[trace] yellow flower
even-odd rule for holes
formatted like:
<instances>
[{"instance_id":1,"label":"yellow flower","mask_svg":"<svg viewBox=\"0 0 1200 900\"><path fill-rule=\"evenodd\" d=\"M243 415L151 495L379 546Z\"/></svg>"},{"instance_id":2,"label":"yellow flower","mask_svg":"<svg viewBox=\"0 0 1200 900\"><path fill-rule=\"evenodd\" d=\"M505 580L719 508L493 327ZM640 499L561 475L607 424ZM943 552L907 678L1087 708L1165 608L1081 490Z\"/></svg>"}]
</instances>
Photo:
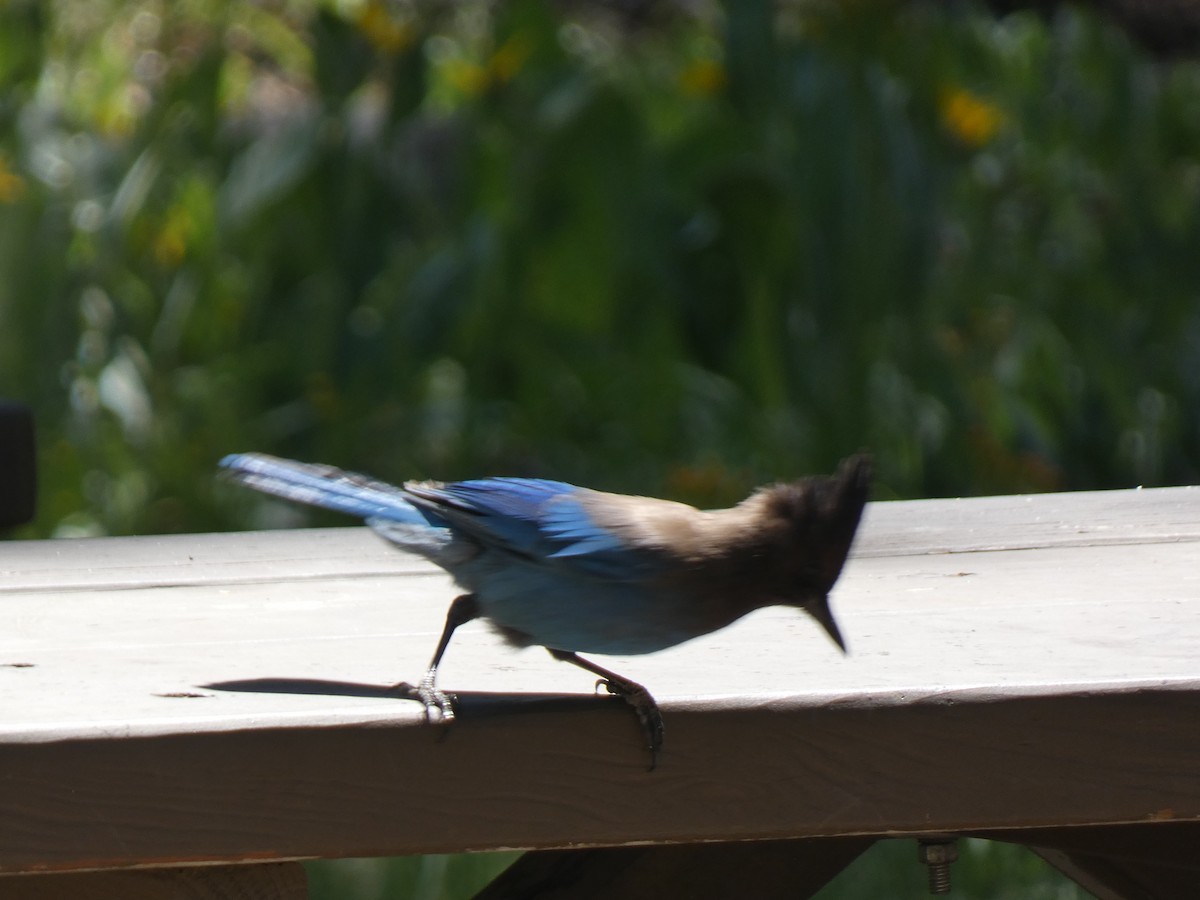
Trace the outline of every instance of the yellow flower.
<instances>
[{"instance_id":1,"label":"yellow flower","mask_svg":"<svg viewBox=\"0 0 1200 900\"><path fill-rule=\"evenodd\" d=\"M1005 122L1004 114L998 106L963 88L944 88L939 99L939 107L943 124L949 131L963 143L971 147L980 147L992 140Z\"/></svg>"},{"instance_id":2,"label":"yellow flower","mask_svg":"<svg viewBox=\"0 0 1200 900\"><path fill-rule=\"evenodd\" d=\"M532 51L529 41L518 34L506 40L493 54L489 64L490 73L496 82L503 83L508 81L519 72L529 57Z\"/></svg>"},{"instance_id":3,"label":"yellow flower","mask_svg":"<svg viewBox=\"0 0 1200 900\"><path fill-rule=\"evenodd\" d=\"M175 268L182 262L187 252L189 239L193 230L192 218L187 209L180 205L176 205L168 213L162 227L155 236L153 244L153 252L158 262L166 268Z\"/></svg>"},{"instance_id":4,"label":"yellow flower","mask_svg":"<svg viewBox=\"0 0 1200 900\"><path fill-rule=\"evenodd\" d=\"M488 73L481 65L457 59L447 63L445 69L447 81L456 89L462 93L473 96L482 93L488 84Z\"/></svg>"},{"instance_id":5,"label":"yellow flower","mask_svg":"<svg viewBox=\"0 0 1200 900\"><path fill-rule=\"evenodd\" d=\"M370 43L380 50L389 53L397 53L408 47L414 40L414 28L409 22L397 22L389 13L383 0L370 0L363 9L358 20L358 26Z\"/></svg>"},{"instance_id":6,"label":"yellow flower","mask_svg":"<svg viewBox=\"0 0 1200 900\"><path fill-rule=\"evenodd\" d=\"M726 85L726 72L720 61L712 59L699 59L690 63L680 74L680 86L684 93L699 96L711 96L717 93Z\"/></svg>"},{"instance_id":7,"label":"yellow flower","mask_svg":"<svg viewBox=\"0 0 1200 900\"><path fill-rule=\"evenodd\" d=\"M525 37L515 36L506 41L492 53L485 63L473 62L461 57L450 58L443 63L444 78L459 93L469 96L479 96L494 87L505 84L519 73L532 52L531 44Z\"/></svg>"},{"instance_id":8,"label":"yellow flower","mask_svg":"<svg viewBox=\"0 0 1200 900\"><path fill-rule=\"evenodd\" d=\"M0 203L15 203L23 196L26 185L24 179L10 169L5 158L0 155Z\"/></svg>"}]
</instances>

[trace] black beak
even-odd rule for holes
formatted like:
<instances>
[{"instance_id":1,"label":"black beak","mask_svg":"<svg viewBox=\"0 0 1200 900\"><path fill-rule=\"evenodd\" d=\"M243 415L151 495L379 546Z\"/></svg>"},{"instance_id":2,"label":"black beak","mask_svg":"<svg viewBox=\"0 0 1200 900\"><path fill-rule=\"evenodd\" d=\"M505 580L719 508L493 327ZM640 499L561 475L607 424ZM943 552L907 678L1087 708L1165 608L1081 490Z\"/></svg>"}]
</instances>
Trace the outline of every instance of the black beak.
<instances>
[{"instance_id":1,"label":"black beak","mask_svg":"<svg viewBox=\"0 0 1200 900\"><path fill-rule=\"evenodd\" d=\"M823 596L809 602L805 607L807 611L822 627L843 653L848 653L844 639L830 609L827 596Z\"/></svg>"}]
</instances>

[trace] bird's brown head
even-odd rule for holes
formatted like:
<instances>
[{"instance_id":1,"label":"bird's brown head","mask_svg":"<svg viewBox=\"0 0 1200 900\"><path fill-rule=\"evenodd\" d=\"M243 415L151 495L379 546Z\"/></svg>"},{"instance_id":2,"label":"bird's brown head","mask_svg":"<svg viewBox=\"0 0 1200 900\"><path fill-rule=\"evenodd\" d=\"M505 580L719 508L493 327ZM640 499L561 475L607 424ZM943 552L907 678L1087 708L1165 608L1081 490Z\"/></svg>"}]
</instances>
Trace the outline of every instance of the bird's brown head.
<instances>
[{"instance_id":1,"label":"bird's brown head","mask_svg":"<svg viewBox=\"0 0 1200 900\"><path fill-rule=\"evenodd\" d=\"M763 492L769 521L773 522L773 558L769 567L772 574L771 592L778 602L803 608L817 621L844 652L846 646L828 603L828 594L838 578L850 549L870 490L873 468L869 455L858 454L843 461L835 475L810 477L790 483L773 485Z\"/></svg>"}]
</instances>

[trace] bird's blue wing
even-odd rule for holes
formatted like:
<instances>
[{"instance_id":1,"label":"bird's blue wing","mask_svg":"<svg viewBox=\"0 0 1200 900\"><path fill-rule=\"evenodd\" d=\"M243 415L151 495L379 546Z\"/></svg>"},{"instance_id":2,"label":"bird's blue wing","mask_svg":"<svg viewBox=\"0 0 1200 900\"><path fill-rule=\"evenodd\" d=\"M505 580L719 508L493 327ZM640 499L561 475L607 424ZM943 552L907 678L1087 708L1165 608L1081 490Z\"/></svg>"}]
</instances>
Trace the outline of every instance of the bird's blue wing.
<instances>
[{"instance_id":1,"label":"bird's blue wing","mask_svg":"<svg viewBox=\"0 0 1200 900\"><path fill-rule=\"evenodd\" d=\"M456 509L483 516L495 516L526 521L536 521L539 509L551 498L578 491L574 486L563 482L544 479L507 477L494 477L448 483L428 482L409 482L404 489L407 493L436 507Z\"/></svg>"},{"instance_id":2,"label":"bird's blue wing","mask_svg":"<svg viewBox=\"0 0 1200 900\"><path fill-rule=\"evenodd\" d=\"M625 543L613 532L597 524L576 495L561 495L545 507L539 520L539 527L543 535L558 546L551 555L556 558L562 558L624 551L628 549Z\"/></svg>"},{"instance_id":3,"label":"bird's blue wing","mask_svg":"<svg viewBox=\"0 0 1200 900\"><path fill-rule=\"evenodd\" d=\"M563 482L539 479L497 477L450 483L410 483L405 485L405 490L414 505L444 518L454 527L484 544L529 556L541 555L539 521L542 508L555 497L568 495L577 489Z\"/></svg>"},{"instance_id":4,"label":"bird's blue wing","mask_svg":"<svg viewBox=\"0 0 1200 900\"><path fill-rule=\"evenodd\" d=\"M414 505L426 507L481 543L520 554L534 561L570 568L584 575L610 578L640 575L646 561L614 533L596 524L579 499L580 489L567 483L543 479L515 478L489 478L441 485L405 485Z\"/></svg>"}]
</instances>

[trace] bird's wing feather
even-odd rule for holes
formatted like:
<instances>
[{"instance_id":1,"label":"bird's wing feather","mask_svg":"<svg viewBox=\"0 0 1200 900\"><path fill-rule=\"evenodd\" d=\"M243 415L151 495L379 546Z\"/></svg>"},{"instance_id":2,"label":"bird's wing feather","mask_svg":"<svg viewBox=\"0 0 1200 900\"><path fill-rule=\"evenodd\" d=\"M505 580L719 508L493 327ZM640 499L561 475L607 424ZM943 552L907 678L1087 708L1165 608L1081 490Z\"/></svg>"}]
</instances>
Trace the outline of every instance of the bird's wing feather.
<instances>
[{"instance_id":1,"label":"bird's wing feather","mask_svg":"<svg viewBox=\"0 0 1200 900\"><path fill-rule=\"evenodd\" d=\"M556 558L562 558L622 551L629 549L616 533L599 525L592 517L577 495L560 495L544 508L539 520L539 529L547 539L558 546L550 555Z\"/></svg>"},{"instance_id":2,"label":"bird's wing feather","mask_svg":"<svg viewBox=\"0 0 1200 900\"><path fill-rule=\"evenodd\" d=\"M325 465L307 464L256 453L228 455L219 463L232 479L260 491L290 500L326 508L356 516L417 524L445 525L440 521L431 521L428 515L418 511L401 488Z\"/></svg>"},{"instance_id":3,"label":"bird's wing feather","mask_svg":"<svg viewBox=\"0 0 1200 900\"><path fill-rule=\"evenodd\" d=\"M408 482L404 489L408 494L439 508L451 508L486 516L512 517L521 520L535 521L540 507L550 498L578 490L573 486L563 482L536 478L492 477L448 483L428 482Z\"/></svg>"},{"instance_id":4,"label":"bird's wing feather","mask_svg":"<svg viewBox=\"0 0 1200 900\"><path fill-rule=\"evenodd\" d=\"M616 532L597 524L580 497L597 495L563 482L541 479L515 478L491 478L440 485L414 484L405 485L415 505L428 507L463 532L487 546L521 554L532 561L567 569L586 577L633 579L644 575L650 559L622 539Z\"/></svg>"},{"instance_id":5,"label":"bird's wing feather","mask_svg":"<svg viewBox=\"0 0 1200 900\"><path fill-rule=\"evenodd\" d=\"M413 505L443 517L455 528L484 544L531 556L542 555L540 548L539 514L546 502L553 498L576 490L573 486L560 482L541 479L513 478L487 478L445 484L433 483L411 483L404 485Z\"/></svg>"}]
</instances>

